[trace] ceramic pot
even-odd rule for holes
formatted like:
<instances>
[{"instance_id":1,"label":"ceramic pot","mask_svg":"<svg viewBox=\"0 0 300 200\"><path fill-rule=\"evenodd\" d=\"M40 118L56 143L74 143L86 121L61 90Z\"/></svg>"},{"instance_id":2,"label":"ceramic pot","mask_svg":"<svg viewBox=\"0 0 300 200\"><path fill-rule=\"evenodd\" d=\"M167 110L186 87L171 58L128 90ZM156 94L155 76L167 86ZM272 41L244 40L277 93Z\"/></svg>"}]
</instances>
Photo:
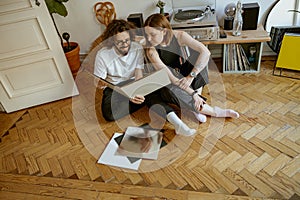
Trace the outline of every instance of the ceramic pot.
<instances>
[{"instance_id":1,"label":"ceramic pot","mask_svg":"<svg viewBox=\"0 0 300 200\"><path fill-rule=\"evenodd\" d=\"M79 43L74 42L70 42L70 44L71 50L67 51L66 52L65 47L69 46L67 45L69 44L65 43L63 44L64 48L65 54L66 57L70 68L72 73L73 77L77 77L76 76L81 64L80 61L80 55L79 57L80 48L78 44Z\"/></svg>"}]
</instances>

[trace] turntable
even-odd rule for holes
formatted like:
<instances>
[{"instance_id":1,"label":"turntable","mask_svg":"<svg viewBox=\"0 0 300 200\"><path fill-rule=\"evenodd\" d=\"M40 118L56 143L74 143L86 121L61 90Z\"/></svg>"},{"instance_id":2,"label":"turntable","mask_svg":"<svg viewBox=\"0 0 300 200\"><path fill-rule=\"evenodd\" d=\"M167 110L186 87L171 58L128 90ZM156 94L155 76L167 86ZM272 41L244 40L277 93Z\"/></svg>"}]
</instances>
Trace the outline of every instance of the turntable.
<instances>
[{"instance_id":1,"label":"turntable","mask_svg":"<svg viewBox=\"0 0 300 200\"><path fill-rule=\"evenodd\" d=\"M184 22L195 22L199 20L201 20L205 17L205 13L201 10L188 10L182 11L181 9L179 10L178 11L178 12L174 14L174 19L175 21Z\"/></svg>"},{"instance_id":2,"label":"turntable","mask_svg":"<svg viewBox=\"0 0 300 200\"><path fill-rule=\"evenodd\" d=\"M173 0L173 13L170 20L171 25L174 30L183 30L190 34L194 38L198 40L214 40L218 39L219 33L219 28L216 15L215 8L215 0L208 0L204 1L194 0Z\"/></svg>"}]
</instances>

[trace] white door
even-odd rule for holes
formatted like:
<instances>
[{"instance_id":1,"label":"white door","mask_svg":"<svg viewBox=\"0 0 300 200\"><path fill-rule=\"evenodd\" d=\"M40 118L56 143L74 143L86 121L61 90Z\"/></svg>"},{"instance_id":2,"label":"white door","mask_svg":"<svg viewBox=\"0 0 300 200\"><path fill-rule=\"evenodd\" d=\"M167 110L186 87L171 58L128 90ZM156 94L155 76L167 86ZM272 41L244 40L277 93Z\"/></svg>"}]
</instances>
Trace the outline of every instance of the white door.
<instances>
[{"instance_id":1,"label":"white door","mask_svg":"<svg viewBox=\"0 0 300 200\"><path fill-rule=\"evenodd\" d=\"M40 0L40 6L35 5L35 0L1 0L0 3L0 95L0 101L6 112L11 112L68 97L79 94L63 51L61 47L59 39L46 6L44 0Z\"/></svg>"},{"instance_id":2,"label":"white door","mask_svg":"<svg viewBox=\"0 0 300 200\"><path fill-rule=\"evenodd\" d=\"M267 32L270 32L272 26L299 26L300 24L300 14L296 12L292 12L291 10L298 10L299 12L300 6L299 0L278 0L274 5L268 14L266 18L265 28Z\"/></svg>"}]
</instances>

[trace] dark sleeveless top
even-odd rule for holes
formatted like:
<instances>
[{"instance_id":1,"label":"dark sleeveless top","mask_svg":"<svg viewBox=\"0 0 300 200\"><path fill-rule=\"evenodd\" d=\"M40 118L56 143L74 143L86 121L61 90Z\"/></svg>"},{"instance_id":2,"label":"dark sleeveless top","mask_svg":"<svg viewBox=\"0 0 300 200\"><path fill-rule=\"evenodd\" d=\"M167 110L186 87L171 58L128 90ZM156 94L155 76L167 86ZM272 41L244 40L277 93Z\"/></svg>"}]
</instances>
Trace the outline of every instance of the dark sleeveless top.
<instances>
[{"instance_id":1,"label":"dark sleeveless top","mask_svg":"<svg viewBox=\"0 0 300 200\"><path fill-rule=\"evenodd\" d=\"M181 56L182 58L181 48L175 36L174 35L169 45L165 47L161 46L157 46L156 49L162 62L169 67L174 68L172 69L179 68L179 69L182 67L180 62Z\"/></svg>"},{"instance_id":2,"label":"dark sleeveless top","mask_svg":"<svg viewBox=\"0 0 300 200\"><path fill-rule=\"evenodd\" d=\"M190 53L191 53L190 57L186 60L184 58L182 48L179 44L176 37L174 35L169 45L165 47L161 46L157 46L155 47L158 53L160 58L165 65L172 69L173 74L179 78L183 77L188 76L194 67L194 63L195 63L199 55L199 53L194 50L190 48L189 49ZM209 82L208 77L208 73L207 68L203 69L193 81L191 85L193 89L197 89L205 85Z\"/></svg>"}]
</instances>

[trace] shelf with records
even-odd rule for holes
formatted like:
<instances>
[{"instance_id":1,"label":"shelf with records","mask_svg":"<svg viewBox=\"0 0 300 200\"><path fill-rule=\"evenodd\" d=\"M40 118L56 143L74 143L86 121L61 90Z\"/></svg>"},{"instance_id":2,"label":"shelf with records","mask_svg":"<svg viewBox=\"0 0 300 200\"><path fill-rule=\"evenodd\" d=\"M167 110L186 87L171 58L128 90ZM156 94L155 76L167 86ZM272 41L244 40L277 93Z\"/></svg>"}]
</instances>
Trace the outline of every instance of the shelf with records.
<instances>
[{"instance_id":1,"label":"shelf with records","mask_svg":"<svg viewBox=\"0 0 300 200\"><path fill-rule=\"evenodd\" d=\"M223 31L227 34L225 38L220 38L216 40L202 41L203 44L208 45L223 45L223 73L252 73L259 72L260 68L260 64L263 47L263 43L271 40L271 39L268 33L260 23L258 25L256 30L243 30L240 36L232 36L232 30L223 30L220 26L220 32ZM251 48L251 52L255 51L254 56L250 57L251 53L250 52L250 46ZM251 64L247 64L247 59L248 61ZM255 58L253 61L253 57ZM243 63L246 62L246 64Z\"/></svg>"},{"instance_id":2,"label":"shelf with records","mask_svg":"<svg viewBox=\"0 0 300 200\"><path fill-rule=\"evenodd\" d=\"M260 68L261 55L262 51L262 45L264 45L261 42L257 43L238 43L224 44L223 47L223 73L254 73L259 72Z\"/></svg>"}]
</instances>

